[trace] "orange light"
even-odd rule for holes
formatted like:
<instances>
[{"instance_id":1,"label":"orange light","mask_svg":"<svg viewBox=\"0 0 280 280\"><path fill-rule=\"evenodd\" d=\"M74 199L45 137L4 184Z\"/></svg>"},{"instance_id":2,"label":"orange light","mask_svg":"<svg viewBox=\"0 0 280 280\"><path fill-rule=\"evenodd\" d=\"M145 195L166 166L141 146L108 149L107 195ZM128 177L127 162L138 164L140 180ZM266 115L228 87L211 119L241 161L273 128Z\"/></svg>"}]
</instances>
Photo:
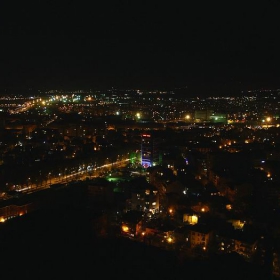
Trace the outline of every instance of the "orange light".
<instances>
[{"instance_id":1,"label":"orange light","mask_svg":"<svg viewBox=\"0 0 280 280\"><path fill-rule=\"evenodd\" d=\"M129 230L129 228L125 225L122 226L122 231L124 232L128 232Z\"/></svg>"},{"instance_id":2,"label":"orange light","mask_svg":"<svg viewBox=\"0 0 280 280\"><path fill-rule=\"evenodd\" d=\"M167 243L172 243L173 239L170 237L168 237L167 241L169 242Z\"/></svg>"}]
</instances>

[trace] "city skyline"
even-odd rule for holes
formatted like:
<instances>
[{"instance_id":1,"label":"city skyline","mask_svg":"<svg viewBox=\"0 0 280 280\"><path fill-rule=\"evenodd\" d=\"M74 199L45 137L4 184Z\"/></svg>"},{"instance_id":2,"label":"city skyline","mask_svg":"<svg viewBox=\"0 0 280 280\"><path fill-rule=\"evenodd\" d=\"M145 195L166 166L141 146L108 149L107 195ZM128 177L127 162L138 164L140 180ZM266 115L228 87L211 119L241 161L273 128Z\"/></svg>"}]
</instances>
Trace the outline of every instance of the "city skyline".
<instances>
[{"instance_id":1,"label":"city skyline","mask_svg":"<svg viewBox=\"0 0 280 280\"><path fill-rule=\"evenodd\" d=\"M279 88L280 42L277 35L280 30L280 24L277 18L280 8L280 2L272 1L219 3L200 3L183 5L179 3L130 3L126 0L113 3L98 3L93 6L80 2L62 3L34 4L23 3L13 7L11 3L2 3L1 33L2 35L1 58L2 62L0 88L26 87L49 88L107 88L111 87L126 88L163 88L167 89L184 87L189 89L185 94L234 94L243 89L268 88Z\"/></svg>"},{"instance_id":2,"label":"city skyline","mask_svg":"<svg viewBox=\"0 0 280 280\"><path fill-rule=\"evenodd\" d=\"M239 96L201 97L186 98L173 92L111 89L107 91L70 91L62 90L38 91L36 95L1 95L0 188L0 235L3 264L2 274L12 278L43 275L47 277L75 275L80 279L84 275L100 275L107 276L108 266L124 279L134 277L181 279L188 276L203 279L214 276L218 279L280 279L279 215L280 211L279 197L280 141L279 90L248 91ZM14 255L20 259L15 270ZM25 259L21 256L23 252L30 252Z\"/></svg>"}]
</instances>

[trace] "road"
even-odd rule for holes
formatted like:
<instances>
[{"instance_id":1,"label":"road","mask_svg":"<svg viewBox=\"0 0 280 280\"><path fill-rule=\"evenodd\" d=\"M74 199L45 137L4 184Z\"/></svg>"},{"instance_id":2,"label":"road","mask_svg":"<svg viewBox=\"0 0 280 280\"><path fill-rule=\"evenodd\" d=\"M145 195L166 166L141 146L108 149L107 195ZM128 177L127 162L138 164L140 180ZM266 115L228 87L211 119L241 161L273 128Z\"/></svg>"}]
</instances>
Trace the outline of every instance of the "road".
<instances>
[{"instance_id":1,"label":"road","mask_svg":"<svg viewBox=\"0 0 280 280\"><path fill-rule=\"evenodd\" d=\"M52 177L49 181L45 181L41 186L34 184L29 185L29 186L19 190L16 192L26 194L35 192L41 190L45 189L50 188L51 185L58 184L65 184L74 181L80 180L84 180L87 178L93 178L100 177L100 173L106 171L110 169L115 168L125 167L126 165L130 160L131 159L126 159L122 160L119 160L115 162L109 164L105 164L101 166L99 166L93 169L91 176L87 171L83 170L64 176ZM11 198L9 195L2 195L1 199L3 200Z\"/></svg>"}]
</instances>

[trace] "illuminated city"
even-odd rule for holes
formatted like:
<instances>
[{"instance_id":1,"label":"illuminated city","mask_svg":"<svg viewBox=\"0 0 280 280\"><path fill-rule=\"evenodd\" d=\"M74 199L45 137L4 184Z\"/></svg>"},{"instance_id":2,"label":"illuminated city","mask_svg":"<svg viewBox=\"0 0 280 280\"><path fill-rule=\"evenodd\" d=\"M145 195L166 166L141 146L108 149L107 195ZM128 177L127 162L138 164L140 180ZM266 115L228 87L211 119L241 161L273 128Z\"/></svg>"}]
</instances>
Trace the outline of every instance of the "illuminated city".
<instances>
[{"instance_id":1,"label":"illuminated city","mask_svg":"<svg viewBox=\"0 0 280 280\"><path fill-rule=\"evenodd\" d=\"M2 279L110 279L114 277L123 279L214 280L280 280L280 39L280 2L276 0L216 2L116 1L83 2L73 0L66 3L59 1L19 1L1 1L0 88L0 229L1 273Z\"/></svg>"},{"instance_id":2,"label":"illuminated city","mask_svg":"<svg viewBox=\"0 0 280 280\"><path fill-rule=\"evenodd\" d=\"M47 209L56 209L54 205L72 203L78 207L86 207L92 224L102 217L108 221L103 226L101 220L91 234L105 238L110 233L116 238L126 239L176 253L180 261L210 259L236 253L243 262L266 268L267 254L271 254L271 273L278 277L280 252L277 248L277 239L279 213L278 166L280 121L277 107L280 90L258 90L251 92L241 92L238 97L183 98L174 91L168 92L111 89L103 92L67 92L49 91L30 97L16 96L2 97L0 103L2 125L1 154L1 201L0 218L3 226L13 220ZM276 243L268 245L264 240L268 238ZM76 201L76 197L82 197L83 203Z\"/></svg>"}]
</instances>

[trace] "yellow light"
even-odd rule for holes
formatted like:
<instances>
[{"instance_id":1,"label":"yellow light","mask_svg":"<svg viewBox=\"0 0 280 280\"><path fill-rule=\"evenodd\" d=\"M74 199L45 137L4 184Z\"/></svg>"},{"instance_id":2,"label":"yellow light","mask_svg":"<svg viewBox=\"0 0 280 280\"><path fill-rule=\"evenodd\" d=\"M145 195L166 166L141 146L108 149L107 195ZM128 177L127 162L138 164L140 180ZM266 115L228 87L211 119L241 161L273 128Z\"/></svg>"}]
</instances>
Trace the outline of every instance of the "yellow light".
<instances>
[{"instance_id":1,"label":"yellow light","mask_svg":"<svg viewBox=\"0 0 280 280\"><path fill-rule=\"evenodd\" d=\"M232 209L232 205L228 204L227 203L226 208L227 210L231 210Z\"/></svg>"},{"instance_id":2,"label":"yellow light","mask_svg":"<svg viewBox=\"0 0 280 280\"><path fill-rule=\"evenodd\" d=\"M191 215L191 220L190 224L197 224L198 220L198 217L194 215L192 217Z\"/></svg>"},{"instance_id":3,"label":"yellow light","mask_svg":"<svg viewBox=\"0 0 280 280\"><path fill-rule=\"evenodd\" d=\"M167 238L168 243L172 243L173 239L170 237Z\"/></svg>"},{"instance_id":4,"label":"yellow light","mask_svg":"<svg viewBox=\"0 0 280 280\"><path fill-rule=\"evenodd\" d=\"M123 225L122 228L123 233L124 232L128 232L129 230L129 228L127 226Z\"/></svg>"},{"instance_id":5,"label":"yellow light","mask_svg":"<svg viewBox=\"0 0 280 280\"><path fill-rule=\"evenodd\" d=\"M2 223L5 222L5 218L3 217L1 217L0 219L0 223L1 221Z\"/></svg>"},{"instance_id":6,"label":"yellow light","mask_svg":"<svg viewBox=\"0 0 280 280\"><path fill-rule=\"evenodd\" d=\"M190 115L186 115L186 117L185 117L187 120L190 119Z\"/></svg>"},{"instance_id":7,"label":"yellow light","mask_svg":"<svg viewBox=\"0 0 280 280\"><path fill-rule=\"evenodd\" d=\"M267 117L266 120L266 122L270 122L271 121L271 117Z\"/></svg>"},{"instance_id":8,"label":"yellow light","mask_svg":"<svg viewBox=\"0 0 280 280\"><path fill-rule=\"evenodd\" d=\"M201 211L204 212L205 212L205 208L201 208Z\"/></svg>"}]
</instances>

